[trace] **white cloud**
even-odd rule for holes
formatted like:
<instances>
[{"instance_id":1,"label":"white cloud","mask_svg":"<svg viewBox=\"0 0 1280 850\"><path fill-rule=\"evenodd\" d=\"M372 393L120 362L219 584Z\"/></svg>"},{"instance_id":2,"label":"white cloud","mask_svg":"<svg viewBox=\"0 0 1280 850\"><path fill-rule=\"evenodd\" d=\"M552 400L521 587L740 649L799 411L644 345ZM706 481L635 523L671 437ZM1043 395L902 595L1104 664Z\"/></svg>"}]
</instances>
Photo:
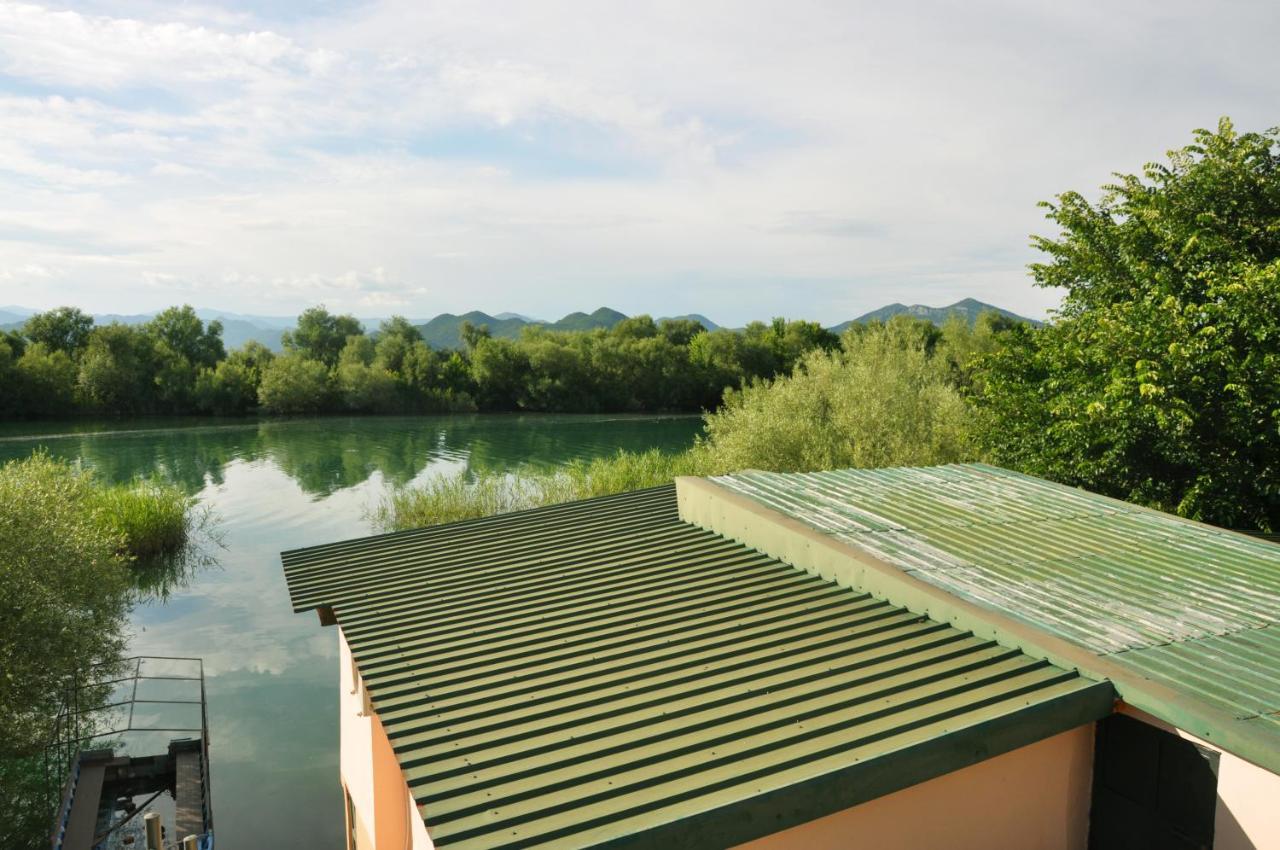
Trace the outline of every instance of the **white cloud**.
<instances>
[{"instance_id":1,"label":"white cloud","mask_svg":"<svg viewBox=\"0 0 1280 850\"><path fill-rule=\"evenodd\" d=\"M7 73L44 82L96 89L143 83L171 86L176 83L228 80L249 81L277 74L324 72L333 66L335 56L323 50L303 50L288 38L268 31L226 32L176 21L153 22L52 10L27 3L0 3L0 43Z\"/></svg>"},{"instance_id":2,"label":"white cloud","mask_svg":"<svg viewBox=\"0 0 1280 850\"><path fill-rule=\"evenodd\" d=\"M56 268L46 278L5 279L0 299L43 307L74 300L91 309L151 309L178 299L247 311L293 311L314 302L373 314L393 309L419 316L478 307L549 315L606 304L628 311L701 312L726 323L782 313L834 320L894 300L940 303L969 295L1035 314L1054 300L1026 281L1027 233L1047 230L1035 202L1067 188L1091 190L1117 169L1135 169L1226 113L1251 130L1273 125L1280 59L1267 40L1280 18L1273 5L1239 2L1212 9L1185 2L908 4L756 1L634 4L559 0L529 3L385 0L280 22L211 6L101 1L91 13L0 2L0 126L0 269Z\"/></svg>"}]
</instances>

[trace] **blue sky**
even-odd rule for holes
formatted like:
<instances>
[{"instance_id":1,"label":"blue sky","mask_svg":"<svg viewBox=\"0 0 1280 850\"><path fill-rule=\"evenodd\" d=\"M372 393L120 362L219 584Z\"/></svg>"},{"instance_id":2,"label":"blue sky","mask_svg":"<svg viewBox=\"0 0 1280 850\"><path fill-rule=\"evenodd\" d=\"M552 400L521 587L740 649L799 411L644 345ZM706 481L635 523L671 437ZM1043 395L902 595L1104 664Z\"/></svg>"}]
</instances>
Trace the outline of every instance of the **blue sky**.
<instances>
[{"instance_id":1,"label":"blue sky","mask_svg":"<svg viewBox=\"0 0 1280 850\"><path fill-rule=\"evenodd\" d=\"M141 312L176 303L278 316L317 303L367 316L484 309L550 316L606 305L631 313L704 313L722 324L783 315L837 322L892 301L940 305L969 295L1037 317L1056 304L1057 294L1030 285L1028 234L1051 232L1035 203L1071 188L1094 194L1112 171L1135 169L1227 114L1244 130L1280 124L1280 52L1273 48L1280 10L1273 2L902 2L532 2L90 3L54 6L0 1L0 302L44 308L70 302L98 312Z\"/></svg>"}]
</instances>

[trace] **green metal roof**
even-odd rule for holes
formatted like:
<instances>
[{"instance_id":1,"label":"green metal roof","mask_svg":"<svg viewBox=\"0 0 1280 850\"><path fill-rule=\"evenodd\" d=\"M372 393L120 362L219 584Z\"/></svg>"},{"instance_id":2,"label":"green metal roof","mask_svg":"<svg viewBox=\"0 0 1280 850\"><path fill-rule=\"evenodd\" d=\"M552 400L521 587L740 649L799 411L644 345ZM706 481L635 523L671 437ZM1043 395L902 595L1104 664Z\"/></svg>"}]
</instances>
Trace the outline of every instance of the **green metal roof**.
<instances>
[{"instance_id":1,"label":"green metal roof","mask_svg":"<svg viewBox=\"0 0 1280 850\"><path fill-rule=\"evenodd\" d=\"M794 474L752 472L711 479L716 483L899 568L903 572L989 610L1001 612L1065 640L1142 678L1193 698L1193 702L1135 697L1123 677L1113 677L1121 697L1186 729L1187 715L1200 722L1191 730L1280 773L1280 546L991 466L976 464Z\"/></svg>"},{"instance_id":2,"label":"green metal roof","mask_svg":"<svg viewBox=\"0 0 1280 850\"><path fill-rule=\"evenodd\" d=\"M332 607L433 839L439 847L707 847L739 843L855 804L1107 715L1115 695L1111 687L811 575L678 519L673 487L283 553L294 610Z\"/></svg>"}]
</instances>

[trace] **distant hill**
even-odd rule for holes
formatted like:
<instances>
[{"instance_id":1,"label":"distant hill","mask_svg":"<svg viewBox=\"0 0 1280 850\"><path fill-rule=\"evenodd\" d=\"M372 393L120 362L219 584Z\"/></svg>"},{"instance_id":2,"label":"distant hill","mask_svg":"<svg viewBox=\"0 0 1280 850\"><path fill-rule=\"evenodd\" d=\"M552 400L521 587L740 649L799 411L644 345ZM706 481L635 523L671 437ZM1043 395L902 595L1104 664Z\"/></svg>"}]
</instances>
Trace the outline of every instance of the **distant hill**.
<instances>
[{"instance_id":1,"label":"distant hill","mask_svg":"<svg viewBox=\"0 0 1280 850\"><path fill-rule=\"evenodd\" d=\"M425 323L417 326L427 344L436 349L459 349L463 347L461 336L461 327L464 321L468 321L477 326L483 325L488 326L491 335L496 338L514 339L518 337L521 329L531 323L519 318L499 318L480 311L472 311L461 315L447 313L438 315Z\"/></svg>"},{"instance_id":2,"label":"distant hill","mask_svg":"<svg viewBox=\"0 0 1280 850\"><path fill-rule=\"evenodd\" d=\"M578 312L571 313L556 322L546 326L551 330L572 331L590 330L598 328L608 329L628 317L624 314L606 307L602 307L589 314Z\"/></svg>"},{"instance_id":3,"label":"distant hill","mask_svg":"<svg viewBox=\"0 0 1280 850\"><path fill-rule=\"evenodd\" d=\"M495 316L478 311L472 311L462 315L442 314L417 327L426 342L434 348L441 349L462 348L463 344L460 331L463 321L469 321L474 325L487 325L493 338L514 339L518 338L522 329L531 326L538 326L557 331L578 331L612 327L628 316L610 308L602 307L589 314L578 312L571 313L557 321L549 323L528 320L515 314L503 313Z\"/></svg>"},{"instance_id":4,"label":"distant hill","mask_svg":"<svg viewBox=\"0 0 1280 850\"><path fill-rule=\"evenodd\" d=\"M982 312L994 312L1017 321L1039 326L1041 322L1018 315L1010 311L970 298L966 298L951 305L943 307L931 307L923 305L906 305L899 303L894 303L867 313L852 320L841 323L829 329L839 334L853 324L887 320L898 315L908 315L928 320L941 326L951 315L959 314L972 324Z\"/></svg>"},{"instance_id":5,"label":"distant hill","mask_svg":"<svg viewBox=\"0 0 1280 850\"><path fill-rule=\"evenodd\" d=\"M11 325L21 325L34 311L21 307L9 305L9 306L0 307L0 328L6 328Z\"/></svg>"},{"instance_id":6,"label":"distant hill","mask_svg":"<svg viewBox=\"0 0 1280 850\"><path fill-rule=\"evenodd\" d=\"M685 314L677 316L663 317L657 320L659 322L667 320L692 320L700 323L708 331L720 330L720 326L708 318L700 314Z\"/></svg>"}]
</instances>

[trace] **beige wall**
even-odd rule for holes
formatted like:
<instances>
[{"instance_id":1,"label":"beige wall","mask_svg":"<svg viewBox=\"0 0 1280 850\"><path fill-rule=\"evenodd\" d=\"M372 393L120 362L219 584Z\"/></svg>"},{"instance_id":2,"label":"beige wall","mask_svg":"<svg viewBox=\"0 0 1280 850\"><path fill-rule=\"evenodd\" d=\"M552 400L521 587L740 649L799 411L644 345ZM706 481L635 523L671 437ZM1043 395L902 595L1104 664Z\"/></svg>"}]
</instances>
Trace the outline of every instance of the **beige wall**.
<instances>
[{"instance_id":1,"label":"beige wall","mask_svg":"<svg viewBox=\"0 0 1280 850\"><path fill-rule=\"evenodd\" d=\"M1218 796L1215 814L1215 850L1275 850L1280 847L1280 776L1242 759L1135 708L1124 706L1121 712L1196 743L1202 747L1219 753Z\"/></svg>"},{"instance_id":2,"label":"beige wall","mask_svg":"<svg viewBox=\"0 0 1280 850\"><path fill-rule=\"evenodd\" d=\"M403 774L380 721L368 708L365 692L353 665L348 645L340 632L339 643L340 685L340 775L355 812L356 850L433 850L433 845L404 780Z\"/></svg>"},{"instance_id":3,"label":"beige wall","mask_svg":"<svg viewBox=\"0 0 1280 850\"><path fill-rule=\"evenodd\" d=\"M339 637L340 741L340 775L342 783L351 800L355 815L356 850L367 850L374 847L373 813L374 807L372 744L372 726L368 717L362 717L363 693L354 669L348 645L340 631Z\"/></svg>"},{"instance_id":4,"label":"beige wall","mask_svg":"<svg viewBox=\"0 0 1280 850\"><path fill-rule=\"evenodd\" d=\"M848 848L874 848L878 850L916 850L933 846L955 850L1083 850L1087 842L1092 770L1094 724L1088 724L903 790L740 846L741 850L834 850Z\"/></svg>"}]
</instances>

